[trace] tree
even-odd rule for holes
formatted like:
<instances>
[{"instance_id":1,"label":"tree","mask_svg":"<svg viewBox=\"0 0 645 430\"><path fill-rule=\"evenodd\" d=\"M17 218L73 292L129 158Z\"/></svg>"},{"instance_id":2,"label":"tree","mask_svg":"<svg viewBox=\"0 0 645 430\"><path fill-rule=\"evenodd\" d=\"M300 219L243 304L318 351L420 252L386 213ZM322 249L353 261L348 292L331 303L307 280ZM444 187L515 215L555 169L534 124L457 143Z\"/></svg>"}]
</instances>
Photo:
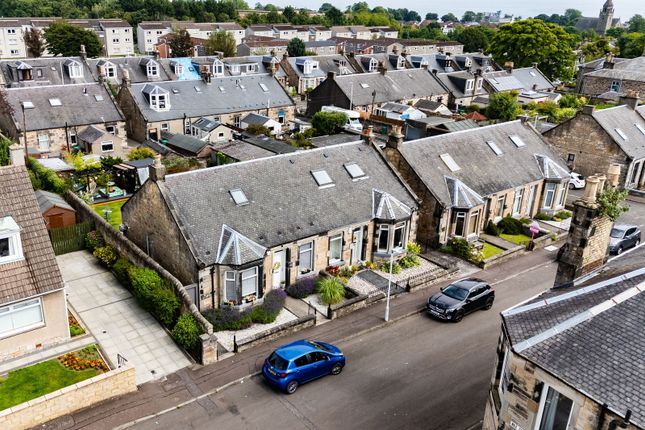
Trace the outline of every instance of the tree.
<instances>
[{"instance_id":1,"label":"tree","mask_svg":"<svg viewBox=\"0 0 645 430\"><path fill-rule=\"evenodd\" d=\"M247 132L252 135L264 135L268 137L272 136L271 135L271 130L265 126L264 125L256 124L251 124L244 130Z\"/></svg>"},{"instance_id":2,"label":"tree","mask_svg":"<svg viewBox=\"0 0 645 430\"><path fill-rule=\"evenodd\" d=\"M335 7L332 6L332 7L328 9L325 13L325 17L329 20L330 25L341 25L345 24L345 17L342 11L341 11Z\"/></svg>"},{"instance_id":3,"label":"tree","mask_svg":"<svg viewBox=\"0 0 645 430\"><path fill-rule=\"evenodd\" d=\"M62 21L58 21L49 25L44 31L44 35L47 42L47 47L52 54L66 56L78 56L81 46L84 45L86 52L89 57L96 57L100 56L103 50L102 45L96 33L67 23Z\"/></svg>"},{"instance_id":4,"label":"tree","mask_svg":"<svg viewBox=\"0 0 645 430\"><path fill-rule=\"evenodd\" d=\"M572 9L567 9L565 12L564 17L566 18L567 24L567 25L574 26L577 22L582 16L582 12L580 10Z\"/></svg>"},{"instance_id":5,"label":"tree","mask_svg":"<svg viewBox=\"0 0 645 430\"><path fill-rule=\"evenodd\" d=\"M32 56L37 58L41 56L45 50L46 46L46 42L43 37L41 30L36 28L32 28L25 31L23 38L26 47L29 52Z\"/></svg>"},{"instance_id":6,"label":"tree","mask_svg":"<svg viewBox=\"0 0 645 430\"><path fill-rule=\"evenodd\" d=\"M288 55L292 57L297 57L305 55L305 47L304 42L298 38L294 38L290 40L287 46L287 51Z\"/></svg>"},{"instance_id":7,"label":"tree","mask_svg":"<svg viewBox=\"0 0 645 430\"><path fill-rule=\"evenodd\" d=\"M312 126L315 130L317 135L329 135L337 133L344 127L347 122L348 118L346 114L341 112L316 112L312 119Z\"/></svg>"},{"instance_id":8,"label":"tree","mask_svg":"<svg viewBox=\"0 0 645 430\"><path fill-rule=\"evenodd\" d=\"M476 26L465 28L456 35L455 39L464 44L464 52L476 52L480 50L487 51L490 41L488 34L482 27Z\"/></svg>"},{"instance_id":9,"label":"tree","mask_svg":"<svg viewBox=\"0 0 645 430\"><path fill-rule=\"evenodd\" d=\"M326 13L326 12L334 7L332 4L328 3L323 3L320 7L318 11L318 12L322 13Z\"/></svg>"},{"instance_id":10,"label":"tree","mask_svg":"<svg viewBox=\"0 0 645 430\"><path fill-rule=\"evenodd\" d=\"M618 40L618 45L620 49L620 56L626 58L635 58L641 56L645 50L645 33L626 33L621 36Z\"/></svg>"},{"instance_id":11,"label":"tree","mask_svg":"<svg viewBox=\"0 0 645 430\"><path fill-rule=\"evenodd\" d=\"M292 22L296 15L296 11L294 7L290 6L286 6L283 10L282 13L283 17L288 21L286 22Z\"/></svg>"},{"instance_id":12,"label":"tree","mask_svg":"<svg viewBox=\"0 0 645 430\"><path fill-rule=\"evenodd\" d=\"M454 14L450 13L449 13L442 16L441 19L442 22L458 22L459 20Z\"/></svg>"},{"instance_id":13,"label":"tree","mask_svg":"<svg viewBox=\"0 0 645 430\"><path fill-rule=\"evenodd\" d=\"M148 148L144 147L141 147L130 150L128 154L127 153L128 160L132 161L135 160L139 160L147 158L154 158L155 154L156 153L152 150Z\"/></svg>"},{"instance_id":14,"label":"tree","mask_svg":"<svg viewBox=\"0 0 645 430\"><path fill-rule=\"evenodd\" d=\"M427 13L425 17L426 20L431 20L435 21L438 20L439 17L437 13Z\"/></svg>"},{"instance_id":15,"label":"tree","mask_svg":"<svg viewBox=\"0 0 645 430\"><path fill-rule=\"evenodd\" d=\"M11 146L12 142L8 139L0 135L0 166L6 166L11 164L11 160L9 147Z\"/></svg>"},{"instance_id":16,"label":"tree","mask_svg":"<svg viewBox=\"0 0 645 430\"><path fill-rule=\"evenodd\" d=\"M418 12L414 11L415 10L411 10L409 11L408 11L404 18L404 21L408 21L408 22L412 21L417 22L421 21L421 17Z\"/></svg>"},{"instance_id":17,"label":"tree","mask_svg":"<svg viewBox=\"0 0 645 430\"><path fill-rule=\"evenodd\" d=\"M521 108L517 103L518 92L501 92L499 93L495 93L490 95L488 108L486 110L486 116L492 119L498 119L504 121L510 121L516 119L521 112Z\"/></svg>"},{"instance_id":18,"label":"tree","mask_svg":"<svg viewBox=\"0 0 645 430\"><path fill-rule=\"evenodd\" d=\"M211 33L204 45L205 50L207 55L213 55L219 52L222 52L224 57L232 57L236 55L237 51L237 47L235 39L233 35L225 31L219 31Z\"/></svg>"},{"instance_id":19,"label":"tree","mask_svg":"<svg viewBox=\"0 0 645 430\"><path fill-rule=\"evenodd\" d=\"M607 38L601 38L594 42L590 42L583 46L582 51L586 61L590 61L601 57L610 52L614 51L612 47L610 46Z\"/></svg>"},{"instance_id":20,"label":"tree","mask_svg":"<svg viewBox=\"0 0 645 430\"><path fill-rule=\"evenodd\" d=\"M193 57L193 44L192 39L190 35L187 30L182 29L175 33L168 44L170 48L172 57Z\"/></svg>"},{"instance_id":21,"label":"tree","mask_svg":"<svg viewBox=\"0 0 645 430\"><path fill-rule=\"evenodd\" d=\"M539 20L531 19L502 25L493 37L490 48L494 61L500 64L513 61L515 67L527 67L534 63L538 63L539 69L551 79L570 79L574 72L574 54L571 45L572 37L562 27Z\"/></svg>"},{"instance_id":22,"label":"tree","mask_svg":"<svg viewBox=\"0 0 645 430\"><path fill-rule=\"evenodd\" d=\"M462 23L472 22L475 21L476 16L475 12L471 11L466 11L463 16L461 20Z\"/></svg>"},{"instance_id":23,"label":"tree","mask_svg":"<svg viewBox=\"0 0 645 430\"><path fill-rule=\"evenodd\" d=\"M642 15L638 14L636 15L635 15L630 19L629 24L628 31L634 33L645 33L645 19Z\"/></svg>"}]
</instances>

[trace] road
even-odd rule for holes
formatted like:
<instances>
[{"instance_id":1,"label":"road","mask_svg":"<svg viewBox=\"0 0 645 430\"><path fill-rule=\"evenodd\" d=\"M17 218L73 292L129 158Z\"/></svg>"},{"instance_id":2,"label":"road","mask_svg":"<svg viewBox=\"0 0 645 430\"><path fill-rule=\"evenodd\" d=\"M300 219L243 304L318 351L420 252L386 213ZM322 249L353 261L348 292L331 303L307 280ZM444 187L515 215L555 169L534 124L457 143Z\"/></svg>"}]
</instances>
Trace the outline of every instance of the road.
<instances>
[{"instance_id":1,"label":"road","mask_svg":"<svg viewBox=\"0 0 645 430\"><path fill-rule=\"evenodd\" d=\"M286 396L269 387L261 377L257 377L168 413L138 424L135 429L210 429L214 428L275 429L387 429L418 428L443 430L476 428L482 417L495 358L495 351L500 328L500 311L531 297L552 286L557 266L552 262L503 279L487 279L494 284L497 299L492 310L477 312L468 316L459 324L443 323L418 314L362 336L338 344L347 355L348 365L340 376L330 376L300 387L294 395Z\"/></svg>"}]
</instances>

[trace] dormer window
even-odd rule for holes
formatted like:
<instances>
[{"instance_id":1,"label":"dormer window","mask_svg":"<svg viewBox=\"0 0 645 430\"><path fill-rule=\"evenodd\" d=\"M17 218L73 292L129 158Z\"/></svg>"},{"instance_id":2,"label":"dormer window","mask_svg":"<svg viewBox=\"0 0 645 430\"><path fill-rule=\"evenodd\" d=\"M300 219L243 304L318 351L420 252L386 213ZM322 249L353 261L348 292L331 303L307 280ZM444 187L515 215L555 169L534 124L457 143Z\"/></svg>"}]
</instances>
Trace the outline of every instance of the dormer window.
<instances>
[{"instance_id":1,"label":"dormer window","mask_svg":"<svg viewBox=\"0 0 645 430\"><path fill-rule=\"evenodd\" d=\"M405 67L405 58L401 56L397 58L397 69L404 69Z\"/></svg>"},{"instance_id":2,"label":"dormer window","mask_svg":"<svg viewBox=\"0 0 645 430\"><path fill-rule=\"evenodd\" d=\"M220 60L216 59L213 63L212 70L213 76L223 76L224 74L224 65Z\"/></svg>"},{"instance_id":3,"label":"dormer window","mask_svg":"<svg viewBox=\"0 0 645 430\"><path fill-rule=\"evenodd\" d=\"M67 68L68 74L70 78L82 78L83 76L83 71L82 67L80 63L74 60L69 60L64 64Z\"/></svg>"},{"instance_id":4,"label":"dormer window","mask_svg":"<svg viewBox=\"0 0 645 430\"><path fill-rule=\"evenodd\" d=\"M377 71L378 65L377 59L371 58L369 62L368 70L369 72L373 72Z\"/></svg>"},{"instance_id":5,"label":"dormer window","mask_svg":"<svg viewBox=\"0 0 645 430\"><path fill-rule=\"evenodd\" d=\"M174 67L174 72L176 76L182 76L184 72L184 68L183 65L179 64L175 64Z\"/></svg>"},{"instance_id":6,"label":"dormer window","mask_svg":"<svg viewBox=\"0 0 645 430\"><path fill-rule=\"evenodd\" d=\"M8 263L21 260L24 258L22 248L20 233L20 228L13 218L11 216L0 218L0 264Z\"/></svg>"},{"instance_id":7,"label":"dormer window","mask_svg":"<svg viewBox=\"0 0 645 430\"><path fill-rule=\"evenodd\" d=\"M156 111L165 111L170 109L169 92L158 86L146 85L142 91L148 98L150 108Z\"/></svg>"},{"instance_id":8,"label":"dormer window","mask_svg":"<svg viewBox=\"0 0 645 430\"><path fill-rule=\"evenodd\" d=\"M231 74L238 74L240 73L240 69L239 65L231 65L230 68Z\"/></svg>"},{"instance_id":9,"label":"dormer window","mask_svg":"<svg viewBox=\"0 0 645 430\"><path fill-rule=\"evenodd\" d=\"M114 64L110 63L106 63L105 65L105 69L106 75L108 78L116 78L116 74L117 72L116 67Z\"/></svg>"},{"instance_id":10,"label":"dormer window","mask_svg":"<svg viewBox=\"0 0 645 430\"><path fill-rule=\"evenodd\" d=\"M159 64L152 60L147 63L146 68L146 73L148 78L157 77L159 76Z\"/></svg>"},{"instance_id":11,"label":"dormer window","mask_svg":"<svg viewBox=\"0 0 645 430\"><path fill-rule=\"evenodd\" d=\"M474 80L467 80L466 83L466 91L472 91L474 87Z\"/></svg>"},{"instance_id":12,"label":"dormer window","mask_svg":"<svg viewBox=\"0 0 645 430\"><path fill-rule=\"evenodd\" d=\"M478 79L476 82L476 89L479 90L482 88L483 79L482 81L482 79Z\"/></svg>"},{"instance_id":13,"label":"dormer window","mask_svg":"<svg viewBox=\"0 0 645 430\"><path fill-rule=\"evenodd\" d=\"M254 64L248 64L247 67L247 73L253 73L257 72L257 64L253 63Z\"/></svg>"}]
</instances>

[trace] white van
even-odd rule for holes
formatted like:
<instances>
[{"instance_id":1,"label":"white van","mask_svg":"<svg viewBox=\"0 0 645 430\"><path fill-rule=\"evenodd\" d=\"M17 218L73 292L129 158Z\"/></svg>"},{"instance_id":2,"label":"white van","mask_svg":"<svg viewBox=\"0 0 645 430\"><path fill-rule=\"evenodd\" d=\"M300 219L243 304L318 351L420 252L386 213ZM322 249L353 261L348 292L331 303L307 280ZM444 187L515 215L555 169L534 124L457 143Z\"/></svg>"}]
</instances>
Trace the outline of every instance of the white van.
<instances>
[{"instance_id":1,"label":"white van","mask_svg":"<svg viewBox=\"0 0 645 430\"><path fill-rule=\"evenodd\" d=\"M323 112L336 112L343 113L347 115L348 120L344 128L345 130L358 132L362 132L362 125L360 121L360 113L356 111L345 109L339 107L333 106L323 106L321 110Z\"/></svg>"}]
</instances>

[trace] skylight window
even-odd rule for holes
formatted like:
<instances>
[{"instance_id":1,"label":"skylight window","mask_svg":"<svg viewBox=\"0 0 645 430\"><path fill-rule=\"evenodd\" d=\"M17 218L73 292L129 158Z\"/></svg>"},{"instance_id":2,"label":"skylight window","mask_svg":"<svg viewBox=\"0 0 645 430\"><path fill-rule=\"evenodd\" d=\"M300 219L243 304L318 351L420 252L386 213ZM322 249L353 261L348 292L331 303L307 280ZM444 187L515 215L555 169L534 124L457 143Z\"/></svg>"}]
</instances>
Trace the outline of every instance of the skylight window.
<instances>
[{"instance_id":1,"label":"skylight window","mask_svg":"<svg viewBox=\"0 0 645 430\"><path fill-rule=\"evenodd\" d=\"M619 128L615 128L616 133L624 140L628 140L628 138L626 134L620 129Z\"/></svg>"},{"instance_id":2,"label":"skylight window","mask_svg":"<svg viewBox=\"0 0 645 430\"><path fill-rule=\"evenodd\" d=\"M220 92L224 93L225 92L225 88L222 86L220 86L218 87Z\"/></svg>"},{"instance_id":3,"label":"skylight window","mask_svg":"<svg viewBox=\"0 0 645 430\"><path fill-rule=\"evenodd\" d=\"M634 124L639 131L644 135L645 135L645 128L639 124Z\"/></svg>"},{"instance_id":4,"label":"skylight window","mask_svg":"<svg viewBox=\"0 0 645 430\"><path fill-rule=\"evenodd\" d=\"M176 88L172 88L172 93L175 94L179 94L180 92L180 90Z\"/></svg>"},{"instance_id":5,"label":"skylight window","mask_svg":"<svg viewBox=\"0 0 645 430\"><path fill-rule=\"evenodd\" d=\"M452 155L445 153L447 154L441 154L440 157L449 169L453 172L459 171L461 169L459 166L451 156Z\"/></svg>"},{"instance_id":6,"label":"skylight window","mask_svg":"<svg viewBox=\"0 0 645 430\"><path fill-rule=\"evenodd\" d=\"M533 77L537 77L536 73L532 71L530 71L529 74Z\"/></svg>"},{"instance_id":7,"label":"skylight window","mask_svg":"<svg viewBox=\"0 0 645 430\"><path fill-rule=\"evenodd\" d=\"M30 101L24 101L22 104L25 109L32 109L34 108L34 104Z\"/></svg>"},{"instance_id":8,"label":"skylight window","mask_svg":"<svg viewBox=\"0 0 645 430\"><path fill-rule=\"evenodd\" d=\"M501 156L503 153L502 151L497 145L494 141L487 141L486 143L497 156Z\"/></svg>"},{"instance_id":9,"label":"skylight window","mask_svg":"<svg viewBox=\"0 0 645 430\"><path fill-rule=\"evenodd\" d=\"M201 89L199 87L195 86L194 87L194 88L197 93L201 93Z\"/></svg>"},{"instance_id":10,"label":"skylight window","mask_svg":"<svg viewBox=\"0 0 645 430\"><path fill-rule=\"evenodd\" d=\"M512 141L518 148L526 146L525 142L518 136L516 135L511 135L513 136L509 136Z\"/></svg>"},{"instance_id":11,"label":"skylight window","mask_svg":"<svg viewBox=\"0 0 645 430\"><path fill-rule=\"evenodd\" d=\"M94 96L95 100L98 102L103 101L104 99L102 95L98 95L98 94Z\"/></svg>"},{"instance_id":12,"label":"skylight window","mask_svg":"<svg viewBox=\"0 0 645 430\"><path fill-rule=\"evenodd\" d=\"M239 86L242 90L245 90L245 86L244 85L240 83Z\"/></svg>"},{"instance_id":13,"label":"skylight window","mask_svg":"<svg viewBox=\"0 0 645 430\"><path fill-rule=\"evenodd\" d=\"M53 98L48 100L50 101L49 102L52 107L58 106L62 106L62 103L60 99L58 98Z\"/></svg>"},{"instance_id":14,"label":"skylight window","mask_svg":"<svg viewBox=\"0 0 645 430\"><path fill-rule=\"evenodd\" d=\"M269 90L267 86L263 83L259 83L259 85L263 91L264 92L268 92Z\"/></svg>"},{"instance_id":15,"label":"skylight window","mask_svg":"<svg viewBox=\"0 0 645 430\"><path fill-rule=\"evenodd\" d=\"M234 189L229 191L230 194L234 201L237 206L240 206L245 205L249 203L248 199L245 194L241 189Z\"/></svg>"},{"instance_id":16,"label":"skylight window","mask_svg":"<svg viewBox=\"0 0 645 430\"><path fill-rule=\"evenodd\" d=\"M367 177L366 176L364 172L360 166L356 163L349 163L344 165L345 168L348 173L353 180L363 179Z\"/></svg>"},{"instance_id":17,"label":"skylight window","mask_svg":"<svg viewBox=\"0 0 645 430\"><path fill-rule=\"evenodd\" d=\"M364 89L369 88L369 85L366 83L360 83L360 86Z\"/></svg>"},{"instance_id":18,"label":"skylight window","mask_svg":"<svg viewBox=\"0 0 645 430\"><path fill-rule=\"evenodd\" d=\"M319 187L321 188L325 188L334 186L334 182L333 181L329 175L325 170L318 170L316 171L311 171L311 173Z\"/></svg>"}]
</instances>

